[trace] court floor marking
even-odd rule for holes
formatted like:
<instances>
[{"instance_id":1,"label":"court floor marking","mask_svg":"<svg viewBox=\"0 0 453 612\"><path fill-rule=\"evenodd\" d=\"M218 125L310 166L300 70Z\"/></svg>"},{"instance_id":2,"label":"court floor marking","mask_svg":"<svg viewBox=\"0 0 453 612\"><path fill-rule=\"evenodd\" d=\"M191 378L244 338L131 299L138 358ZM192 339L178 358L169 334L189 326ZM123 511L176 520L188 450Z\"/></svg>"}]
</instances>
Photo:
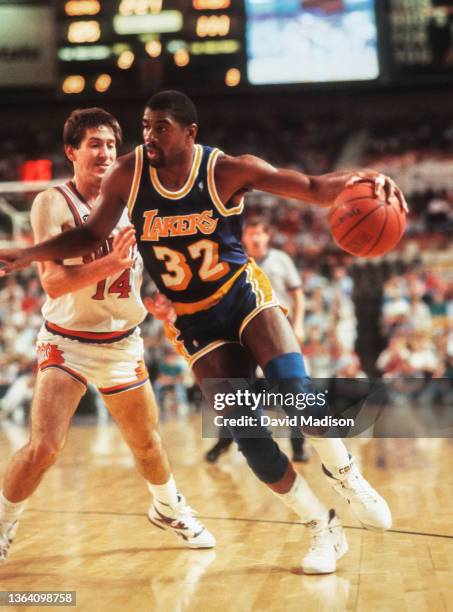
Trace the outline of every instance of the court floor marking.
<instances>
[{"instance_id":1,"label":"court floor marking","mask_svg":"<svg viewBox=\"0 0 453 612\"><path fill-rule=\"evenodd\" d=\"M54 514L99 515L133 517L146 517L145 513L126 512L70 510L44 510L27 508L26 512ZM248 522L252 523L267 524L298 525L304 526L304 523L297 521L290 521L267 519L254 519L239 517L222 517L197 514L197 518L205 520ZM448 539L453 539L453 535L405 530L392 529L385 531L374 531L374 533L390 533L408 535L423 536ZM373 530L366 530L365 528L356 526L343 524L343 528L347 529L373 532Z\"/></svg>"}]
</instances>

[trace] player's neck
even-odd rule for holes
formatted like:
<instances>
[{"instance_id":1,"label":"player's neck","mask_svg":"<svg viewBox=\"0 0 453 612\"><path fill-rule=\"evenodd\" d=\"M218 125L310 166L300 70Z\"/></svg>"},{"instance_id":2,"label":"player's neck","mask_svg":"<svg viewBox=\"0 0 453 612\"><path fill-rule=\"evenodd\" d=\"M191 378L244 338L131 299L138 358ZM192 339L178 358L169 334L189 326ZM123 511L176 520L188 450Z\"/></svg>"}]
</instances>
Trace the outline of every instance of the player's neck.
<instances>
[{"instance_id":1,"label":"player's neck","mask_svg":"<svg viewBox=\"0 0 453 612\"><path fill-rule=\"evenodd\" d=\"M89 180L85 180L76 174L72 180L78 192L82 197L83 200L90 204L94 203L98 196L100 191L101 179L98 181Z\"/></svg>"},{"instance_id":2,"label":"player's neck","mask_svg":"<svg viewBox=\"0 0 453 612\"><path fill-rule=\"evenodd\" d=\"M188 180L192 168L195 152L195 145L182 152L182 154L170 165L158 169L157 172L159 180L163 187L172 191L176 191L182 188Z\"/></svg>"}]
</instances>

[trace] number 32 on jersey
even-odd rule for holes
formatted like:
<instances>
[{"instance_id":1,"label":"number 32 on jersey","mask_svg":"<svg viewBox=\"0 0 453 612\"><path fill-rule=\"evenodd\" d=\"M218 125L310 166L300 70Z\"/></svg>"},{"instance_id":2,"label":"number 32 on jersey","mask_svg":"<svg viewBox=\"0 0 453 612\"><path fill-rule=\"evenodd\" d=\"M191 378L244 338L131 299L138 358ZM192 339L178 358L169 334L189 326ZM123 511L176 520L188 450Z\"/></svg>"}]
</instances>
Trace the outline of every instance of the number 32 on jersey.
<instances>
[{"instance_id":1,"label":"number 32 on jersey","mask_svg":"<svg viewBox=\"0 0 453 612\"><path fill-rule=\"evenodd\" d=\"M164 246L152 246L156 258L164 262L167 272L161 276L163 282L166 287L175 291L181 291L185 290L193 277L193 273L188 264L185 256L179 252ZM230 267L228 263L219 261L218 250L218 244L208 239L202 239L188 246L189 256L194 260L201 258L201 263L198 272L199 277L206 282L218 280L224 276L229 271Z\"/></svg>"}]
</instances>

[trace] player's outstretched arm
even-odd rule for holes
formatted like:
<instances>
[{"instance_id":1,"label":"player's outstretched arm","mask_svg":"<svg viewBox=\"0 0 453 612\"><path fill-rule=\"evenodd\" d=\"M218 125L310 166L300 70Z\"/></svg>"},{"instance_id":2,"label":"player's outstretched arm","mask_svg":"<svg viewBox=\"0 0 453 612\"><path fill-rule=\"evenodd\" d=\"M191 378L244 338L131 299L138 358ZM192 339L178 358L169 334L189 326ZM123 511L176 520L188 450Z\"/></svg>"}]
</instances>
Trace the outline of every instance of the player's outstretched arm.
<instances>
[{"instance_id":1,"label":"player's outstretched arm","mask_svg":"<svg viewBox=\"0 0 453 612\"><path fill-rule=\"evenodd\" d=\"M0 250L0 261L6 265L0 270L0 276L28 266L34 261L62 260L87 254L91 252L108 237L120 218L125 205L124 194L127 190L128 171L121 157L107 173L103 179L100 196L95 211L86 223L76 228L72 229L31 247Z\"/></svg>"},{"instance_id":2,"label":"player's outstretched arm","mask_svg":"<svg viewBox=\"0 0 453 612\"><path fill-rule=\"evenodd\" d=\"M267 162L250 154L236 157L224 156L219 159L216 166L216 178L217 188L223 201L228 201L232 194L242 189L255 189L285 197L315 204L325 207L332 206L336 198L348 185L361 181L368 181L373 183L375 187L375 193L389 201L397 199L402 208L408 210L403 194L393 181L388 177L372 170L359 170L334 172L318 176L311 176L295 170L276 168Z\"/></svg>"}]
</instances>

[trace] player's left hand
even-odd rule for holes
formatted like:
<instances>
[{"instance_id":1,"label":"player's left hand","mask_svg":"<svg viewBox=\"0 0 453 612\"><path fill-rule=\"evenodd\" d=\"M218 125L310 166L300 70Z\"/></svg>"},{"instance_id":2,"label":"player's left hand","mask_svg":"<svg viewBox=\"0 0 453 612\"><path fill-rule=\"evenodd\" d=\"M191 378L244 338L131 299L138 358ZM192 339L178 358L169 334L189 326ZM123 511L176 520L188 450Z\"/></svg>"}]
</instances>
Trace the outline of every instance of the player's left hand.
<instances>
[{"instance_id":1,"label":"player's left hand","mask_svg":"<svg viewBox=\"0 0 453 612\"><path fill-rule=\"evenodd\" d=\"M145 297L143 301L144 304L149 313L159 320L169 323L173 323L176 319L176 314L173 308L172 303L167 297L160 293L158 293L153 297Z\"/></svg>"},{"instance_id":2,"label":"player's left hand","mask_svg":"<svg viewBox=\"0 0 453 612\"><path fill-rule=\"evenodd\" d=\"M350 179L346 182L346 187L361 182L372 182L374 185L375 196L384 198L389 203L394 204L398 204L405 213L410 212L404 196L401 190L391 178L376 171L367 169L362 171L354 172Z\"/></svg>"},{"instance_id":3,"label":"player's left hand","mask_svg":"<svg viewBox=\"0 0 453 612\"><path fill-rule=\"evenodd\" d=\"M5 276L15 271L17 271L27 267L32 263L32 259L27 254L27 249L0 249L0 264L4 264L0 269L0 277Z\"/></svg>"}]
</instances>

